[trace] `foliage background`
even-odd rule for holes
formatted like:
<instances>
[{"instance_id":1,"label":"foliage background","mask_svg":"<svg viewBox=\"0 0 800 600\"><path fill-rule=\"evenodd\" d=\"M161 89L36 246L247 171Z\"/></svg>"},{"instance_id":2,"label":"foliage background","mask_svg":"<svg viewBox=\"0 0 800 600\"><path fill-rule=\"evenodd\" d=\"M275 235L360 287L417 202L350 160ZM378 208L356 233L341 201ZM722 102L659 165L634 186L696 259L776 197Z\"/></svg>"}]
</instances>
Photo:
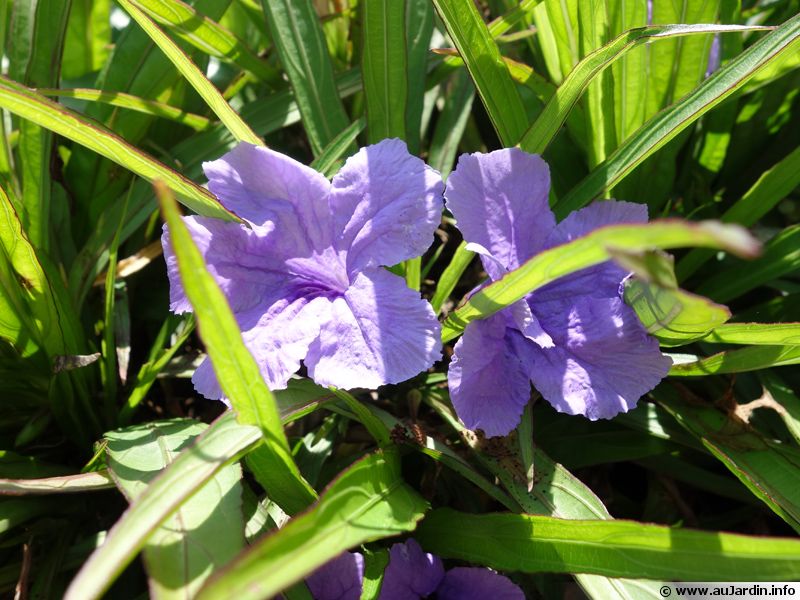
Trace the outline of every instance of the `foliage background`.
<instances>
[{"instance_id":1,"label":"foliage background","mask_svg":"<svg viewBox=\"0 0 800 600\"><path fill-rule=\"evenodd\" d=\"M789 366L800 361L800 269L798 2L593 0L483 0L290 0L0 0L3 72L0 82L0 201L0 448L0 588L19 597L97 597L112 585L110 597L264 597L290 586L289 597L308 597L301 578L339 552L366 543L368 580L378 582L392 536L412 530L425 548L451 560L491 566L509 574L532 597L563 597L579 586L589 598L658 598L658 579L798 579L800 573L800 449L800 372ZM552 205L560 217L596 198L614 197L648 204L651 218L717 219L746 226L764 243L762 255L749 263L715 249L675 250L675 265L647 247L737 246L732 231L657 238L655 229L615 238L643 279L627 297L669 352L681 353L672 375L631 413L598 424L556 413L544 402L531 405L515 437L490 443L460 432L448 403L443 366L404 384L354 396L297 379L287 391L270 394L240 342L226 305L185 239L178 257L193 270L197 319L222 324L200 343L192 319L168 315L167 283L159 246L161 220L151 182L158 179L165 218L176 219L173 195L192 211L231 219L202 186L201 161L217 158L239 140L261 141L331 175L358 145L396 136L446 177L458 154L513 145L544 154L553 175ZM422 259L394 267L449 317L444 335L453 339L464 326L458 315L486 316L478 307L452 311L483 276L446 214L434 244ZM225 385L240 419L221 415L222 405L196 397L188 379L205 346L230 366ZM534 266L515 280L515 293L525 294L541 272ZM610 516L671 527L611 521Z\"/></svg>"}]
</instances>

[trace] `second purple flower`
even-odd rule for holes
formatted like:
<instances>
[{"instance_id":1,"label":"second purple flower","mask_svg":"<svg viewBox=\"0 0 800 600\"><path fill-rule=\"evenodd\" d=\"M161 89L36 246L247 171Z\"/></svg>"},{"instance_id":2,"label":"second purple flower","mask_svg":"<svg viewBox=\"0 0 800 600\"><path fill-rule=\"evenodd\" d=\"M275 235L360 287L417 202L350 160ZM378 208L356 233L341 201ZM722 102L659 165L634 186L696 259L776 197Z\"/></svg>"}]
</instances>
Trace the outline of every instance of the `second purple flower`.
<instances>
[{"instance_id":1,"label":"second purple flower","mask_svg":"<svg viewBox=\"0 0 800 600\"><path fill-rule=\"evenodd\" d=\"M518 424L524 407L530 397L531 384L560 412L583 415L591 419L610 418L631 408L667 374L672 361L660 353L657 341L649 336L633 310L621 299L621 286L628 273L610 261L553 282L485 320L471 322L456 345L448 376L451 399L461 420L471 429L482 429L487 436L507 435ZM449 176L445 193L446 202L470 248L478 253L491 280L497 280L543 250L578 238L597 228L613 224L647 222L647 210L644 205L615 201L597 202L568 216L558 225L548 203L550 180L548 167L541 157L514 148L483 154L461 155L456 170Z\"/></svg>"},{"instance_id":2,"label":"second purple flower","mask_svg":"<svg viewBox=\"0 0 800 600\"><path fill-rule=\"evenodd\" d=\"M353 155L332 180L286 156L263 147L241 144L217 161L203 164L210 188L224 206L246 221L243 225L200 216L183 217L211 272L225 294L241 328L243 337L271 389L282 389L304 359L310 377L319 384L347 388L371 388L408 379L431 366L440 356L439 326L431 306L397 276L382 268L422 254L428 247L440 218L443 184L438 173L410 154L401 140L384 140ZM179 275L167 228L162 238L170 282L170 308L177 313L191 312ZM192 378L195 388L207 398L221 399L223 395L209 360L203 361Z\"/></svg>"}]
</instances>

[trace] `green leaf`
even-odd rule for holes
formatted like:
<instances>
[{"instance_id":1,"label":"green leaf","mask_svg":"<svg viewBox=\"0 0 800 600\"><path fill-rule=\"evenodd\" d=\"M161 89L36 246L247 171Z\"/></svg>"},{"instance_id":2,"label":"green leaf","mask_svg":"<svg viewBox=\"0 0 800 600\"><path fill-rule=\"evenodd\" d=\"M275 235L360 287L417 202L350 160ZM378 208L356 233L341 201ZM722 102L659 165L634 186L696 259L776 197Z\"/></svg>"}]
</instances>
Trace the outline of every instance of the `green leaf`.
<instances>
[{"instance_id":1,"label":"green leaf","mask_svg":"<svg viewBox=\"0 0 800 600\"><path fill-rule=\"evenodd\" d=\"M108 489L114 487L114 483L107 471L100 471L79 474L32 479L0 479L0 496L23 496L89 492Z\"/></svg>"},{"instance_id":2,"label":"green leaf","mask_svg":"<svg viewBox=\"0 0 800 600\"><path fill-rule=\"evenodd\" d=\"M145 99L121 92L107 92L99 90L81 88L67 89L57 89L39 88L36 92L49 97L67 97L94 102L98 102L131 110L158 117L169 119L187 126L199 131L205 130L213 126L215 122L205 117L187 112L183 110L163 103Z\"/></svg>"},{"instance_id":3,"label":"green leaf","mask_svg":"<svg viewBox=\"0 0 800 600\"><path fill-rule=\"evenodd\" d=\"M222 416L176 458L171 465L157 476L110 530L104 542L85 562L67 590L65 600L97 600L144 546L149 536L192 496L226 466L234 462L263 441L260 430L255 427L236 424L235 416L229 412Z\"/></svg>"},{"instance_id":4,"label":"green leaf","mask_svg":"<svg viewBox=\"0 0 800 600\"><path fill-rule=\"evenodd\" d=\"M386 138L406 139L406 111L408 95L406 38L405 20L406 16L406 0L372 0L361 4L364 43L362 59L362 75L366 106L367 130L369 143L375 143Z\"/></svg>"},{"instance_id":5,"label":"green leaf","mask_svg":"<svg viewBox=\"0 0 800 600\"><path fill-rule=\"evenodd\" d=\"M617 262L638 276L627 279L624 283L624 301L634 309L642 323L650 334L657 338L662 346L680 346L702 338L715 327L724 323L731 317L730 310L703 297L690 293L678 288L673 267L674 262L671 256L656 251L641 253L614 252Z\"/></svg>"},{"instance_id":6,"label":"green leaf","mask_svg":"<svg viewBox=\"0 0 800 600\"><path fill-rule=\"evenodd\" d=\"M0 78L0 107L86 147L111 160L149 181L162 180L179 196L187 207L202 215L220 218L230 221L237 219L221 205L211 193L151 157L112 132L95 123L91 123L77 113L53 103L45 97L4 78Z\"/></svg>"},{"instance_id":7,"label":"green leaf","mask_svg":"<svg viewBox=\"0 0 800 600\"><path fill-rule=\"evenodd\" d=\"M437 282L437 286L434 294L431 300L431 304L435 312L439 312L444 302L448 299L464 272L471 262L475 255L473 251L467 250L465 241L462 241L457 248L453 256Z\"/></svg>"},{"instance_id":8,"label":"green leaf","mask_svg":"<svg viewBox=\"0 0 800 600\"><path fill-rule=\"evenodd\" d=\"M558 202L554 208L557 217L562 218L612 188L644 160L653 154L699 118L739 89L753 76L776 60L796 51L798 36L800 32L800 15L789 20L764 37L712 75L678 102L653 117L631 136L586 178ZM538 134L543 140L547 137Z\"/></svg>"},{"instance_id":9,"label":"green leaf","mask_svg":"<svg viewBox=\"0 0 800 600\"><path fill-rule=\"evenodd\" d=\"M455 74L444 94L447 100L437 120L435 129L430 143L428 163L433 168L440 172L444 179L448 176L454 165L458 148L463 136L470 115L475 94L474 86L465 70Z\"/></svg>"},{"instance_id":10,"label":"green leaf","mask_svg":"<svg viewBox=\"0 0 800 600\"><path fill-rule=\"evenodd\" d=\"M292 86L306 132L315 156L319 156L325 147L342 131L348 126L348 120L336 87L333 70L325 39L311 0L262 0L272 39L285 72Z\"/></svg>"},{"instance_id":11,"label":"green leaf","mask_svg":"<svg viewBox=\"0 0 800 600\"><path fill-rule=\"evenodd\" d=\"M149 536L144 549L144 557L150 582L151 597L161 599L192 597L213 571L234 558L244 545L244 522L241 510L241 467L237 464L230 464L221 469L201 487ZM133 503L144 494L155 477L170 465L178 454L207 429L206 425L192 420L175 419L168 421L156 421L107 433L108 467L122 493Z\"/></svg>"},{"instance_id":12,"label":"green leaf","mask_svg":"<svg viewBox=\"0 0 800 600\"><path fill-rule=\"evenodd\" d=\"M466 65L493 125L503 145L509 147L518 141L528 126L527 114L519 94L489 30L472 2L463 2L455 0L434 0L434 5Z\"/></svg>"},{"instance_id":13,"label":"green leaf","mask_svg":"<svg viewBox=\"0 0 800 600\"><path fill-rule=\"evenodd\" d=\"M711 333L702 340L704 342L734 344L769 345L800 345L800 323L731 323L715 327Z\"/></svg>"},{"instance_id":14,"label":"green leaf","mask_svg":"<svg viewBox=\"0 0 800 600\"><path fill-rule=\"evenodd\" d=\"M647 42L687 35L745 31L751 28L745 26L701 25L666 25L636 28L623 33L601 48L590 54L576 65L547 104L541 114L525 133L518 143L521 149L533 153L543 153L566 120L569 113L595 76L632 48Z\"/></svg>"},{"instance_id":15,"label":"green leaf","mask_svg":"<svg viewBox=\"0 0 800 600\"><path fill-rule=\"evenodd\" d=\"M248 71L261 81L276 82L280 80L280 72L263 60L241 40L228 30L213 20L199 13L190 6L178 0L133 0L136 6L157 22L167 27L179 37L203 52Z\"/></svg>"},{"instance_id":16,"label":"green leaf","mask_svg":"<svg viewBox=\"0 0 800 600\"><path fill-rule=\"evenodd\" d=\"M664 249L690 246L723 247L742 256L751 256L758 251L758 244L745 230L735 226L709 222L692 223L673 220L661 220L645 224L608 226L568 243L543 251L497 281L490 284L472 296L466 304L448 317L442 327L442 339L444 343L457 336L471 320L487 317L510 305L537 289L566 275L608 260L615 248L629 252L657 248Z\"/></svg>"},{"instance_id":17,"label":"green leaf","mask_svg":"<svg viewBox=\"0 0 800 600\"><path fill-rule=\"evenodd\" d=\"M718 301L725 302L738 297L747 292L782 276L793 272L800 268L800 225L794 225L786 228L773 238L765 245L763 254L749 265L747 269L743 271L739 268L733 267L718 269L716 273L706 279L697 289L698 293L708 296Z\"/></svg>"},{"instance_id":18,"label":"green leaf","mask_svg":"<svg viewBox=\"0 0 800 600\"><path fill-rule=\"evenodd\" d=\"M288 513L292 514L304 508L316 498L316 493L303 478L293 460L281 422L276 402L265 382L254 358L243 342L239 326L222 291L207 270L204 261L178 211L177 204L163 185L157 184L156 191L169 231L169 241L176 256L183 286L197 319L198 329L225 397L229 399L242 424L259 426L265 438L265 448L259 451L262 459L268 463L259 473L269 478L260 480L272 498Z\"/></svg>"},{"instance_id":19,"label":"green leaf","mask_svg":"<svg viewBox=\"0 0 800 600\"><path fill-rule=\"evenodd\" d=\"M532 515L492 514L474 515L443 508L432 511L421 524L416 536L425 549L444 558L456 558L502 570L527 572L592 573L615 577L637 577L700 581L769 581L792 580L800 576L800 540L750 536L689 530L620 520L602 521L579 521Z\"/></svg>"},{"instance_id":20,"label":"green leaf","mask_svg":"<svg viewBox=\"0 0 800 600\"><path fill-rule=\"evenodd\" d=\"M340 165L342 157L351 149L357 137L364 129L366 122L364 118L360 118L352 123L338 135L334 139L310 165L314 169L322 173L327 177L331 177L337 172Z\"/></svg>"},{"instance_id":21,"label":"green leaf","mask_svg":"<svg viewBox=\"0 0 800 600\"><path fill-rule=\"evenodd\" d=\"M768 439L740 419L733 418L716 409L684 401L676 392L662 385L655 391L655 396L660 405L667 409L678 422L692 434L744 484L754 494L797 531L800 532L800 507L797 496L797 471L800 464L800 452L797 448Z\"/></svg>"},{"instance_id":22,"label":"green leaf","mask_svg":"<svg viewBox=\"0 0 800 600\"><path fill-rule=\"evenodd\" d=\"M120 4L142 28L153 41L157 45L203 99L237 140L263 146L263 142L225 100L222 95L197 67L191 60L187 54L159 29L157 25L131 0L117 0Z\"/></svg>"},{"instance_id":23,"label":"green leaf","mask_svg":"<svg viewBox=\"0 0 800 600\"><path fill-rule=\"evenodd\" d=\"M402 480L398 456L394 453L379 452L361 459L341 474L329 487L314 507L293 519L281 529L263 538L254 544L206 585L197 596L197 600L210 600L234 598L241 600L258 599L271 597L296 582L341 553L359 544L400 534L412 530L428 508L427 503Z\"/></svg>"},{"instance_id":24,"label":"green leaf","mask_svg":"<svg viewBox=\"0 0 800 600\"><path fill-rule=\"evenodd\" d=\"M674 362L668 374L672 376L695 377L752 371L779 366L791 365L800 363L800 345L760 345L721 352L705 358L690 356L690 360L686 361Z\"/></svg>"}]
</instances>

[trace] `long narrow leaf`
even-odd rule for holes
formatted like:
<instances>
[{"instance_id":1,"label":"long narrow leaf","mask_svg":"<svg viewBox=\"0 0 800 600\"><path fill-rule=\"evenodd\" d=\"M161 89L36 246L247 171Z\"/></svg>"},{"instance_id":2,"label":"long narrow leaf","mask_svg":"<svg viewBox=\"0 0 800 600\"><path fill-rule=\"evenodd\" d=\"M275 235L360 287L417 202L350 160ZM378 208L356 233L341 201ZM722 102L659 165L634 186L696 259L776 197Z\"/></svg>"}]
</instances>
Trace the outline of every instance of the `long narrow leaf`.
<instances>
[{"instance_id":1,"label":"long narrow leaf","mask_svg":"<svg viewBox=\"0 0 800 600\"><path fill-rule=\"evenodd\" d=\"M604 227L576 240L544 251L530 259L518 268L474 294L466 304L450 315L443 325L442 334L443 342L449 341L458 335L470 321L487 317L510 305L535 290L561 277L609 259L615 248L630 251L659 248L664 249L691 246L726 248L732 252L744 256L752 256L758 252L758 244L746 231L738 227L711 222L691 223L672 220L662 220L643 225L624 225Z\"/></svg>"},{"instance_id":2,"label":"long narrow leaf","mask_svg":"<svg viewBox=\"0 0 800 600\"><path fill-rule=\"evenodd\" d=\"M164 53L225 125L238 140L262 146L263 142L225 100L220 93L191 60L169 37L165 35L151 19L130 0L118 0L120 4L142 28L153 41Z\"/></svg>"},{"instance_id":3,"label":"long narrow leaf","mask_svg":"<svg viewBox=\"0 0 800 600\"><path fill-rule=\"evenodd\" d=\"M422 523L416 536L426 549L442 557L465 560L503 570L529 572L593 573L614 577L662 578L669 580L712 581L764 581L793 580L800 577L800 541L786 538L771 538L689 530L618 520L584 521L566 520L543 516L500 514L473 515L444 508L432 511Z\"/></svg>"},{"instance_id":4,"label":"long narrow leaf","mask_svg":"<svg viewBox=\"0 0 800 600\"><path fill-rule=\"evenodd\" d=\"M201 214L231 221L237 219L221 205L211 193L144 153L101 125L89 121L77 113L53 103L49 99L4 78L0 78L0 107L80 144L109 159L149 181L162 180L179 196L187 207Z\"/></svg>"},{"instance_id":5,"label":"long narrow leaf","mask_svg":"<svg viewBox=\"0 0 800 600\"><path fill-rule=\"evenodd\" d=\"M521 137L528 125L527 115L522 101L496 44L473 2L463 2L455 0L434 0L434 4L468 69L495 129L502 143L507 146L515 144Z\"/></svg>"},{"instance_id":6,"label":"long narrow leaf","mask_svg":"<svg viewBox=\"0 0 800 600\"><path fill-rule=\"evenodd\" d=\"M800 14L783 24L760 40L711 76L677 103L659 113L645 124L616 150L587 177L558 202L554 208L557 216L562 218L568 213L585 205L620 181L638 165L662 147L699 118L739 89L752 77L776 60L797 51L800 34Z\"/></svg>"}]
</instances>

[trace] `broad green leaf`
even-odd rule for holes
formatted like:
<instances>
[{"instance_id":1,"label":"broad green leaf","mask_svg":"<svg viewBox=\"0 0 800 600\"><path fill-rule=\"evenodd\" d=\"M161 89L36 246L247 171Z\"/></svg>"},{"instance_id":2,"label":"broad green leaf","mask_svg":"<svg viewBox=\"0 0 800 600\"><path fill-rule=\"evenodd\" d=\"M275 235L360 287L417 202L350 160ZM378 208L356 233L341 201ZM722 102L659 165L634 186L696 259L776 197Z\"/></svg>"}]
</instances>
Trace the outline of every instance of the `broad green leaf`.
<instances>
[{"instance_id":1,"label":"broad green leaf","mask_svg":"<svg viewBox=\"0 0 800 600\"><path fill-rule=\"evenodd\" d=\"M324 36L311 0L261 0L267 18L271 35L281 63L294 91L295 97L314 155L318 156L335 137L348 126L348 120L337 91L331 62Z\"/></svg>"},{"instance_id":2,"label":"broad green leaf","mask_svg":"<svg viewBox=\"0 0 800 600\"><path fill-rule=\"evenodd\" d=\"M362 58L362 75L366 106L367 134L370 143L376 143L385 138L406 138L406 114L408 95L406 35L406 0L372 0L362 4L362 23L364 43Z\"/></svg>"},{"instance_id":3,"label":"broad green leaf","mask_svg":"<svg viewBox=\"0 0 800 600\"><path fill-rule=\"evenodd\" d=\"M800 345L800 323L729 323L714 328L710 334L703 338L702 342L734 344L769 345Z\"/></svg>"},{"instance_id":4,"label":"broad green leaf","mask_svg":"<svg viewBox=\"0 0 800 600\"><path fill-rule=\"evenodd\" d=\"M234 216L223 207L211 193L151 157L112 132L95 123L91 123L77 113L53 103L49 99L4 78L0 78L0 107L86 147L111 160L149 181L162 180L179 196L187 207L201 214L234 221Z\"/></svg>"},{"instance_id":5,"label":"broad green leaf","mask_svg":"<svg viewBox=\"0 0 800 600\"><path fill-rule=\"evenodd\" d=\"M745 271L738 268L717 269L717 273L708 278L697 288L697 292L721 302L726 302L782 276L796 271L800 266L800 225L793 225L785 229L764 245L764 253L751 263Z\"/></svg>"},{"instance_id":6,"label":"broad green leaf","mask_svg":"<svg viewBox=\"0 0 800 600\"><path fill-rule=\"evenodd\" d=\"M153 41L163 52L214 112L220 120L238 141L242 141L257 145L263 145L263 142L225 100L220 93L191 60L187 54L159 29L157 25L131 0L118 0L120 4L142 28Z\"/></svg>"},{"instance_id":7,"label":"broad green leaf","mask_svg":"<svg viewBox=\"0 0 800 600\"><path fill-rule=\"evenodd\" d=\"M430 512L415 535L425 549L444 558L456 558L502 570L527 572L594 573L614 577L636 577L699 581L764 581L795 580L800 574L800 541L786 538L772 538L690 530L619 520L579 521L532 515L494 514L473 515L442 508Z\"/></svg>"},{"instance_id":8,"label":"broad green leaf","mask_svg":"<svg viewBox=\"0 0 800 600\"><path fill-rule=\"evenodd\" d=\"M263 60L241 40L228 30L213 20L197 12L189 5L179 0L133 0L138 7L154 20L167 27L179 37L205 53L235 65L250 72L258 79L269 82L277 82L280 78L280 72Z\"/></svg>"},{"instance_id":9,"label":"broad green leaf","mask_svg":"<svg viewBox=\"0 0 800 600\"><path fill-rule=\"evenodd\" d=\"M723 247L742 256L751 256L758 252L758 244L746 231L736 226L707 222L692 223L673 220L661 220L646 224L610 226L599 229L571 242L543 251L497 281L490 284L472 296L468 302L447 318L442 327L442 339L444 343L457 336L471 320L487 317L510 305L537 289L566 275L608 260L615 248L629 252L650 249L665 249L690 246Z\"/></svg>"},{"instance_id":10,"label":"broad green leaf","mask_svg":"<svg viewBox=\"0 0 800 600\"><path fill-rule=\"evenodd\" d=\"M654 116L629 138L586 178L558 202L554 208L557 216L562 218L570 212L584 206L607 190L612 188L645 159L652 155L696 120L738 90L753 76L776 60L797 51L800 32L800 15L791 19L764 37L712 75L678 102ZM546 140L546 136L538 134L539 139Z\"/></svg>"},{"instance_id":11,"label":"broad green leaf","mask_svg":"<svg viewBox=\"0 0 800 600\"><path fill-rule=\"evenodd\" d=\"M679 423L702 442L706 449L718 459L754 494L797 531L800 532L800 506L797 495L797 475L800 464L800 450L765 437L739 419L730 417L717 409L683 401L674 390L661 386L656 391L655 396L660 405L666 408ZM800 563L795 557L796 565Z\"/></svg>"},{"instance_id":12,"label":"broad green leaf","mask_svg":"<svg viewBox=\"0 0 800 600\"><path fill-rule=\"evenodd\" d=\"M341 553L362 543L396 535L412 530L428 508L427 503L402 480L398 455L380 452L363 458L347 469L330 485L317 504L309 510L293 519L281 529L261 539L244 552L205 586L197 596L198 600L220 600L234 597L239 600L262 599L272 597Z\"/></svg>"},{"instance_id":13,"label":"broad green leaf","mask_svg":"<svg viewBox=\"0 0 800 600\"><path fill-rule=\"evenodd\" d=\"M643 27L630 30L622 34L601 48L586 56L569 74L545 107L541 114L525 133L519 141L519 145L523 150L533 153L542 153L548 146L566 120L569 113L593 78L629 50L643 43L687 35L745 31L752 28L744 26L702 25L665 25Z\"/></svg>"},{"instance_id":14,"label":"broad green leaf","mask_svg":"<svg viewBox=\"0 0 800 600\"><path fill-rule=\"evenodd\" d=\"M506 65L501 56L499 50L486 25L472 2L462 2L455 0L434 0L434 5L466 65L493 125L503 145L510 146L518 141L527 127L528 121L524 106Z\"/></svg>"},{"instance_id":15,"label":"broad green leaf","mask_svg":"<svg viewBox=\"0 0 800 600\"><path fill-rule=\"evenodd\" d=\"M230 464L221 469L201 487L149 536L144 548L144 558L150 582L151 598L162 599L192 597L213 571L234 558L244 545L244 523L241 511L241 467L237 464ZM170 465L179 453L194 442L208 427L204 424L184 418L165 421L156 421L106 433L108 468L121 491L132 504L144 494L155 477Z\"/></svg>"},{"instance_id":16,"label":"broad green leaf","mask_svg":"<svg viewBox=\"0 0 800 600\"><path fill-rule=\"evenodd\" d=\"M64 596L65 600L94 600L100 598L116 578L144 546L151 534L191 497L227 465L231 464L261 443L263 439L259 428L238 424L233 413L228 412L213 424L175 459L170 466L153 479L149 486L131 505L109 532L104 542L87 560L71 583Z\"/></svg>"},{"instance_id":17,"label":"broad green leaf","mask_svg":"<svg viewBox=\"0 0 800 600\"><path fill-rule=\"evenodd\" d=\"M62 51L69 17L70 3L59 0L40 0L36 2L12 2L11 36L12 41L9 47L9 73L26 85L34 87L50 87L58 85ZM22 159L19 163L22 191L21 202L18 208L21 222L33 246L47 253L50 245L50 226L52 183L50 168L53 141L52 134L38 124L23 120L19 125L18 153Z\"/></svg>"},{"instance_id":18,"label":"broad green leaf","mask_svg":"<svg viewBox=\"0 0 800 600\"><path fill-rule=\"evenodd\" d=\"M200 115L193 114L169 105L120 92L108 92L97 90L81 88L67 89L54 89L40 88L36 91L46 97L66 97L95 102L103 103L175 121L198 131L203 131L214 125L214 121Z\"/></svg>"},{"instance_id":19,"label":"broad green leaf","mask_svg":"<svg viewBox=\"0 0 800 600\"><path fill-rule=\"evenodd\" d=\"M728 223L736 223L749 227L754 225L800 184L800 146L768 170L764 172L748 191L723 213L719 220ZM697 249L690 252L678 262L676 270L679 279L684 280L697 271L707 260L713 256L713 252Z\"/></svg>"},{"instance_id":20,"label":"broad green leaf","mask_svg":"<svg viewBox=\"0 0 800 600\"><path fill-rule=\"evenodd\" d=\"M269 463L258 473L263 476L260 481L270 495L289 515L302 510L316 498L316 493L303 478L293 460L280 418L276 402L265 382L254 358L243 342L239 326L222 291L206 268L204 261L179 213L177 204L165 186L157 184L156 190L169 231L170 243L177 259L182 283L197 320L200 337L204 342L222 391L236 413L241 424L258 426L265 438L265 447L260 451L260 459Z\"/></svg>"},{"instance_id":21,"label":"broad green leaf","mask_svg":"<svg viewBox=\"0 0 800 600\"><path fill-rule=\"evenodd\" d=\"M107 489L114 487L114 483L107 471L98 471L69 475L32 479L0 479L0 496L18 496L41 495L88 492Z\"/></svg>"},{"instance_id":22,"label":"broad green leaf","mask_svg":"<svg viewBox=\"0 0 800 600\"><path fill-rule=\"evenodd\" d=\"M693 356L693 360L674 362L668 375L688 377L699 377L711 375L754 371L773 367L791 365L800 363L800 345L759 345L721 352L705 358Z\"/></svg>"}]
</instances>

